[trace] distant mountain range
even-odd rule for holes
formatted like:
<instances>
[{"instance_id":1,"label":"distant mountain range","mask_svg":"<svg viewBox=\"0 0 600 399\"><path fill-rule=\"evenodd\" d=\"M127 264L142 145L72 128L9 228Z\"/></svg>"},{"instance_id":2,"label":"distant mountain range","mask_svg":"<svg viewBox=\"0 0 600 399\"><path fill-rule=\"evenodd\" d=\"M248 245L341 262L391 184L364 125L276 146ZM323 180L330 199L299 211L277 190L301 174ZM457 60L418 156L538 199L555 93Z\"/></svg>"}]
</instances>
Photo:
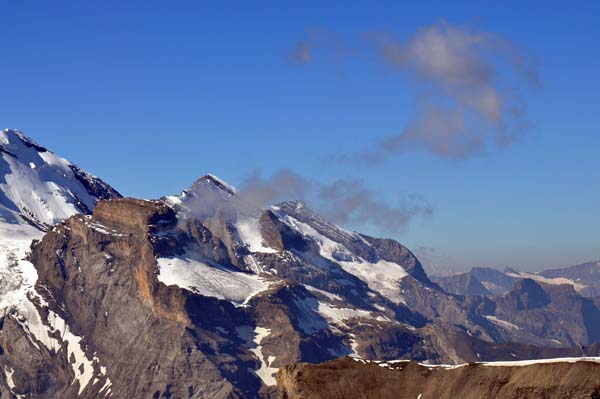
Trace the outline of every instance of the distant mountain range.
<instances>
[{"instance_id":1,"label":"distant mountain range","mask_svg":"<svg viewBox=\"0 0 600 399\"><path fill-rule=\"evenodd\" d=\"M303 202L289 201L255 209L240 206L237 189L214 175L204 175L181 193L152 200L124 198L111 186L13 130L0 131L0 160L4 172L0 181L0 378L0 398L269 398L277 396L277 370L298 362L320 363L346 357L376 360L408 359L431 363L460 363L478 361L518 360L565 356L598 355L600 335L600 300L587 291L596 275L590 267L584 284L566 269L562 274L526 275L514 271L500 272L489 269L432 281L415 255L400 243L345 230L312 211ZM557 284L565 278L574 283Z\"/></svg>"},{"instance_id":2,"label":"distant mountain range","mask_svg":"<svg viewBox=\"0 0 600 399\"><path fill-rule=\"evenodd\" d=\"M434 276L430 277L447 292L459 295L485 295L502 294L511 290L517 281L528 278L548 285L570 285L581 295L587 297L595 297L600 295L600 261L595 261L568 267L546 270L534 273L522 272L509 268L502 271L493 268L477 267L468 272L438 277Z\"/></svg>"}]
</instances>

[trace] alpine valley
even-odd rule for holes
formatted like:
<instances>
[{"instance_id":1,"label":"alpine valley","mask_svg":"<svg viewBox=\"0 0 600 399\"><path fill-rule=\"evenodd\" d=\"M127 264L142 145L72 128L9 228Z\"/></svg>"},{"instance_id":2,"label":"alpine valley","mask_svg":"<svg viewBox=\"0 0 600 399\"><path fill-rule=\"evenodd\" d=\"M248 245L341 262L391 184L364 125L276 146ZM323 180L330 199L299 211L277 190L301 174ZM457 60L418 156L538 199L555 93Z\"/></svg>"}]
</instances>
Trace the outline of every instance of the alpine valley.
<instances>
[{"instance_id":1,"label":"alpine valley","mask_svg":"<svg viewBox=\"0 0 600 399\"><path fill-rule=\"evenodd\" d=\"M482 269L461 275L431 280L414 254L397 241L351 232L321 217L302 202L289 201L254 210L239 206L238 190L214 175L205 175L179 194L152 200L124 198L108 184L12 129L0 131L0 398L267 398L358 397L439 398L600 397L599 361L600 321L600 269L596 263L538 274ZM460 390L472 383L471 396Z\"/></svg>"}]
</instances>

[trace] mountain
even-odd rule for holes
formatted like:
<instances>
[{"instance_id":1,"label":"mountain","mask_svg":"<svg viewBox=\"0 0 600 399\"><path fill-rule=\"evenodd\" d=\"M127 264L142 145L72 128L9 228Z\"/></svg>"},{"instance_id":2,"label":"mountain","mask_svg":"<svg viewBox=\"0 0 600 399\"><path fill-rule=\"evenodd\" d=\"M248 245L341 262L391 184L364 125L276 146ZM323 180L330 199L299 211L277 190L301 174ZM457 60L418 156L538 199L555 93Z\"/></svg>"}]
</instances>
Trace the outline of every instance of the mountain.
<instances>
[{"instance_id":1,"label":"mountain","mask_svg":"<svg viewBox=\"0 0 600 399\"><path fill-rule=\"evenodd\" d=\"M549 285L571 285L581 296L590 297L600 296L600 262L589 262L583 264L557 269L550 269L535 273L523 272L508 268L503 271L491 268L477 267L466 273L461 273L448 276L437 276L431 278L447 292L458 295L475 295L502 294L510 291L517 281L527 278ZM485 290L480 289L481 284Z\"/></svg>"},{"instance_id":2,"label":"mountain","mask_svg":"<svg viewBox=\"0 0 600 399\"><path fill-rule=\"evenodd\" d=\"M119 193L101 180L36 143L18 131L7 129L0 131L0 329L7 318L16 317L20 322L34 329L39 318L35 303L41 296L33 289L37 279L37 271L33 265L24 259L33 241L41 239L44 234L54 224L79 213L89 213L98 200L121 197ZM12 368L4 367L5 387L0 390L4 396L11 397L8 393L12 384ZM0 345L0 358L7 353L4 347ZM23 362L32 359L19 359Z\"/></svg>"},{"instance_id":3,"label":"mountain","mask_svg":"<svg viewBox=\"0 0 600 399\"><path fill-rule=\"evenodd\" d=\"M416 256L400 243L347 230L325 219L302 202L288 201L259 208L245 201L234 187L214 175L204 175L181 193L154 200L123 198L107 184L52 154L13 130L6 148L12 170L27 171L27 179L7 178L6 207L14 218L0 227L27 229L18 251L11 252L4 264L0 345L0 397L57 398L181 398L268 398L277 395L276 374L279 369L298 362L320 363L348 356L376 360L410 359L429 363L458 363L598 354L593 343L599 335L597 302L561 285L550 285L530 279L498 295L457 295L447 292L428 277ZM30 188L36 203L14 195L23 184Z\"/></svg>"},{"instance_id":4,"label":"mountain","mask_svg":"<svg viewBox=\"0 0 600 399\"><path fill-rule=\"evenodd\" d=\"M446 291L457 295L470 305L470 314L482 318L496 327L494 332L489 332L495 342L522 342L543 347L552 346L574 347L593 344L600 339L600 298L587 298L571 284L559 284L556 280L529 273L522 273L509 269L504 273L493 269L477 268L468 273L456 275L449 278L433 278Z\"/></svg>"},{"instance_id":5,"label":"mountain","mask_svg":"<svg viewBox=\"0 0 600 399\"><path fill-rule=\"evenodd\" d=\"M505 294L485 298L480 308L480 314L492 323L499 327L497 340L505 341L510 340L542 346L551 346L555 344L559 346L572 347L583 345L589 345L600 340L600 312L598 299L592 299L584 297L578 294L571 285L560 285L546 284L530 279L518 280L511 291ZM545 344L540 339L547 340Z\"/></svg>"},{"instance_id":6,"label":"mountain","mask_svg":"<svg viewBox=\"0 0 600 399\"><path fill-rule=\"evenodd\" d=\"M564 282L573 285L578 292L585 296L590 297L600 296L600 261L596 261L594 262L589 262L573 266L562 268L545 270L539 273L543 277L548 279L559 280L564 279Z\"/></svg>"},{"instance_id":7,"label":"mountain","mask_svg":"<svg viewBox=\"0 0 600 399\"><path fill-rule=\"evenodd\" d=\"M539 361L475 363L470 364L437 366L406 361L372 362L361 359L342 359L324 363L319 365L301 364L290 365L283 369L278 376L279 399L339 399L353 397L361 398L400 399L424 399L428 398L447 399L480 399L484 398L505 399L529 399L600 398L600 365L597 358L567 358Z\"/></svg>"},{"instance_id":8,"label":"mountain","mask_svg":"<svg viewBox=\"0 0 600 399\"><path fill-rule=\"evenodd\" d=\"M13 307L28 306L27 293L31 290L36 278L36 272L32 265L22 260L28 250L32 240L41 238L45 231L54 224L78 213L89 213L98 200L119 197L119 193L101 180L55 154L23 135L19 130L0 130L0 317Z\"/></svg>"},{"instance_id":9,"label":"mountain","mask_svg":"<svg viewBox=\"0 0 600 399\"><path fill-rule=\"evenodd\" d=\"M203 216L206 225L187 211L188 198L203 190L221 190L209 176L169 202L127 199L101 200L91 216L76 215L52 228L32 249L30 260L38 272L36 304L40 319L24 323L20 315L11 314L5 319L0 344L4 349L3 363L10 371L14 393L28 393L34 396L93 397L113 391L117 397L164 395L202 397L213 395L227 397L254 397L275 383L273 375L277 368L296 360L318 362L353 353L357 344L352 337L361 333L360 344L372 337L377 329L387 331L372 344L373 350L397 354L408 349L397 344L404 337L417 341L409 326L395 320L394 312L409 320L411 316L397 293L391 301L374 289L387 292L398 278L413 278L401 265L381 259L378 250L392 246L388 257L408 260L407 269L419 277L419 265L405 248L345 231L316 217L298 203L278 206L264 212L259 218L238 220L243 232L219 213ZM305 279L324 288L323 282L333 285L338 294L300 282L288 281L283 275L294 276L306 265ZM272 241L243 241L250 229L269 230ZM368 271L385 267L398 269L387 281L378 281ZM320 234L317 230L355 246L368 261ZM325 256L343 258L346 269L318 254L323 247ZM322 271L320 282L311 277L311 269ZM222 190L223 199L234 194ZM250 247L261 245L259 251L251 252ZM40 368L30 368L32 358ZM270 245L283 245L279 251Z\"/></svg>"},{"instance_id":10,"label":"mountain","mask_svg":"<svg viewBox=\"0 0 600 399\"><path fill-rule=\"evenodd\" d=\"M498 290L494 288L499 286L495 284L492 288L489 280L482 283L475 275L472 271L471 273L466 273L456 274L444 277L432 277L432 280L436 282L443 290L449 293L459 295L492 295L492 291L484 286L486 285L498 293ZM500 292L504 292L504 290L500 290Z\"/></svg>"},{"instance_id":11,"label":"mountain","mask_svg":"<svg viewBox=\"0 0 600 399\"><path fill-rule=\"evenodd\" d=\"M77 213L89 213L94 207L97 200L120 197L119 193L101 180L55 154L23 135L20 131L5 129L0 132L0 216L1 223L16 224L27 223L42 230Z\"/></svg>"}]
</instances>

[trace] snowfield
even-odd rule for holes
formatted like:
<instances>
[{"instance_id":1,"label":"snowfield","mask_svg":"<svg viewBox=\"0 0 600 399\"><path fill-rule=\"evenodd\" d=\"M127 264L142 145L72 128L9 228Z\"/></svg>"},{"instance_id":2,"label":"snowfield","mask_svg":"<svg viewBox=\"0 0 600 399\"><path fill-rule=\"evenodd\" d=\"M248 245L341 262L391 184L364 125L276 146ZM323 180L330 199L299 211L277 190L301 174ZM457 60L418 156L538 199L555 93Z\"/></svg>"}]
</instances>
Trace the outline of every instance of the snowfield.
<instances>
[{"instance_id":1,"label":"snowfield","mask_svg":"<svg viewBox=\"0 0 600 399\"><path fill-rule=\"evenodd\" d=\"M527 278L543 283L553 285L572 285L575 290L580 291L586 288L586 286L573 280L566 278L559 277L555 278L548 278L535 273L521 272L509 272L505 275L512 277L523 279Z\"/></svg>"},{"instance_id":2,"label":"snowfield","mask_svg":"<svg viewBox=\"0 0 600 399\"><path fill-rule=\"evenodd\" d=\"M499 319L494 316L484 316L486 319L499 326L503 328L506 328L515 330L519 330L522 329L518 326L514 324L504 320Z\"/></svg>"},{"instance_id":3,"label":"snowfield","mask_svg":"<svg viewBox=\"0 0 600 399\"><path fill-rule=\"evenodd\" d=\"M3 317L6 313L12 309L24 309L30 302L27 294L33 292L34 285L37 280L37 272L34 266L30 263L24 260L33 239L38 239L42 237L42 232L30 226L0 223L0 317Z\"/></svg>"},{"instance_id":4,"label":"snowfield","mask_svg":"<svg viewBox=\"0 0 600 399\"><path fill-rule=\"evenodd\" d=\"M369 262L353 254L342 244L336 242L326 237L311 226L296 219L291 216L279 211L277 207L271 207L275 210L282 221L292 228L300 232L318 245L320 254L322 257L340 265L345 271L357 277L367 283L370 289L388 298L394 302L399 304L404 303L399 286L400 281L409 274L398 264L381 260L375 263Z\"/></svg>"},{"instance_id":5,"label":"snowfield","mask_svg":"<svg viewBox=\"0 0 600 399\"><path fill-rule=\"evenodd\" d=\"M255 295L269 288L269 284L263 279L256 275L233 270L217 264L209 264L206 260L197 259L192 255L184 257L162 258L157 259L160 272L157 279L167 285L175 285L201 295L229 301L238 306L245 304Z\"/></svg>"},{"instance_id":6,"label":"snowfield","mask_svg":"<svg viewBox=\"0 0 600 399\"><path fill-rule=\"evenodd\" d=\"M92 210L97 200L94 196L90 195L84 186L77 178L68 161L47 150L41 151L39 146L23 136L20 132L9 130L0 130L0 174L4 177L0 183L0 219L8 223L23 223L21 215L40 225L52 225L82 211L81 206Z\"/></svg>"},{"instance_id":7,"label":"snowfield","mask_svg":"<svg viewBox=\"0 0 600 399\"><path fill-rule=\"evenodd\" d=\"M238 233L242 242L248 245L250 251L254 253L274 253L278 250L264 246L259 226L259 222L257 218L248 217L240 220L239 219L236 225Z\"/></svg>"}]
</instances>

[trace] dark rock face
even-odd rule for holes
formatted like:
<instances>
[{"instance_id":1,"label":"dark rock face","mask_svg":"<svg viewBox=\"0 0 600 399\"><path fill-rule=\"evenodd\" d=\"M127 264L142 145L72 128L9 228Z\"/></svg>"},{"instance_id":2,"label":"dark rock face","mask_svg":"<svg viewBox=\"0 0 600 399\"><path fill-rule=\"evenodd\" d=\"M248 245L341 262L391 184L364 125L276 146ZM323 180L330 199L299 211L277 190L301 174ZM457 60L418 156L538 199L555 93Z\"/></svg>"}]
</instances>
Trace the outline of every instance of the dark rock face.
<instances>
[{"instance_id":1,"label":"dark rock face","mask_svg":"<svg viewBox=\"0 0 600 399\"><path fill-rule=\"evenodd\" d=\"M3 320L2 331L0 338L0 345L2 349L2 361L5 370L12 370L12 384L7 384L6 378L3 379L4 384L0 387L1 397L12 398L14 394L28 394L32 397L60 397L62 393L69 390L69 385L73 378L73 374L68 365L64 348L59 348L58 353L65 357L59 362L52 361L54 354L46 348L33 345L26 337L23 328L16 317L7 317ZM71 394L77 393L76 389L70 389ZM11 392L10 385L17 386ZM5 377L4 372L0 378Z\"/></svg>"},{"instance_id":2,"label":"dark rock face","mask_svg":"<svg viewBox=\"0 0 600 399\"><path fill-rule=\"evenodd\" d=\"M286 249L288 250L305 251L309 249L310 243L297 231L295 231L280 221L274 213L270 210L266 210L262 214L259 220L261 234L266 245L281 251Z\"/></svg>"},{"instance_id":3,"label":"dark rock face","mask_svg":"<svg viewBox=\"0 0 600 399\"><path fill-rule=\"evenodd\" d=\"M122 196L119 192L97 177L92 175L75 165L71 164L69 166L75 177L85 188L90 195L101 200L106 200L114 198L121 198Z\"/></svg>"},{"instance_id":4,"label":"dark rock face","mask_svg":"<svg viewBox=\"0 0 600 399\"><path fill-rule=\"evenodd\" d=\"M503 294L511 290L514 285L519 279L508 275L504 272L495 269L482 267L476 267L467 273L462 273L444 277L432 277L432 280L438 284L447 292L458 295L496 295Z\"/></svg>"},{"instance_id":5,"label":"dark rock face","mask_svg":"<svg viewBox=\"0 0 600 399\"><path fill-rule=\"evenodd\" d=\"M496 317L495 324L502 326L502 321L510 323L504 330L513 330L512 335L516 335L518 341L541 345L544 343L538 339L543 338L549 342L545 345L550 345L554 342L564 346L572 346L592 344L598 335L598 328L596 323L588 324L600 311L592 301L577 294L571 285L548 285L536 282L530 279L525 279L518 282L510 292L504 295L490 298L493 303L492 316ZM488 314L484 310L483 314ZM496 320L501 320L500 324Z\"/></svg>"},{"instance_id":6,"label":"dark rock face","mask_svg":"<svg viewBox=\"0 0 600 399\"><path fill-rule=\"evenodd\" d=\"M382 363L366 363L349 359L341 359L317 365L299 364L289 366L281 370L278 376L279 399L330 399L354 397L358 398L423 399L431 398L444 399L462 398L467 399L534 399L593 398L600 397L600 364L592 362L534 364L523 366L492 366L476 363L454 368L430 367L412 362Z\"/></svg>"},{"instance_id":7,"label":"dark rock face","mask_svg":"<svg viewBox=\"0 0 600 399\"><path fill-rule=\"evenodd\" d=\"M442 278L432 278L432 280L438 284L443 290L451 294L460 295L492 295L492 292L483 286L481 282L473 275L469 273L464 273Z\"/></svg>"},{"instance_id":8,"label":"dark rock face","mask_svg":"<svg viewBox=\"0 0 600 399\"><path fill-rule=\"evenodd\" d=\"M551 301L550 297L538 283L530 279L523 279L525 280L518 281L515 286L504 298L505 302L509 304L518 310L526 310L542 308L549 304ZM574 290L566 288L567 290L574 294Z\"/></svg>"},{"instance_id":9,"label":"dark rock face","mask_svg":"<svg viewBox=\"0 0 600 399\"><path fill-rule=\"evenodd\" d=\"M259 222L260 231L263 241L267 246L281 251L281 250L285 249L284 240L284 235L291 235L290 229L286 228L282 223L278 221L276 216L270 210L266 210L261 215Z\"/></svg>"},{"instance_id":10,"label":"dark rock face","mask_svg":"<svg viewBox=\"0 0 600 399\"><path fill-rule=\"evenodd\" d=\"M482 267L477 267L472 269L470 273L481 282L485 282L484 286L494 294L502 294L510 290L514 285L518 279L518 278L507 275L507 273L494 269Z\"/></svg>"}]
</instances>

